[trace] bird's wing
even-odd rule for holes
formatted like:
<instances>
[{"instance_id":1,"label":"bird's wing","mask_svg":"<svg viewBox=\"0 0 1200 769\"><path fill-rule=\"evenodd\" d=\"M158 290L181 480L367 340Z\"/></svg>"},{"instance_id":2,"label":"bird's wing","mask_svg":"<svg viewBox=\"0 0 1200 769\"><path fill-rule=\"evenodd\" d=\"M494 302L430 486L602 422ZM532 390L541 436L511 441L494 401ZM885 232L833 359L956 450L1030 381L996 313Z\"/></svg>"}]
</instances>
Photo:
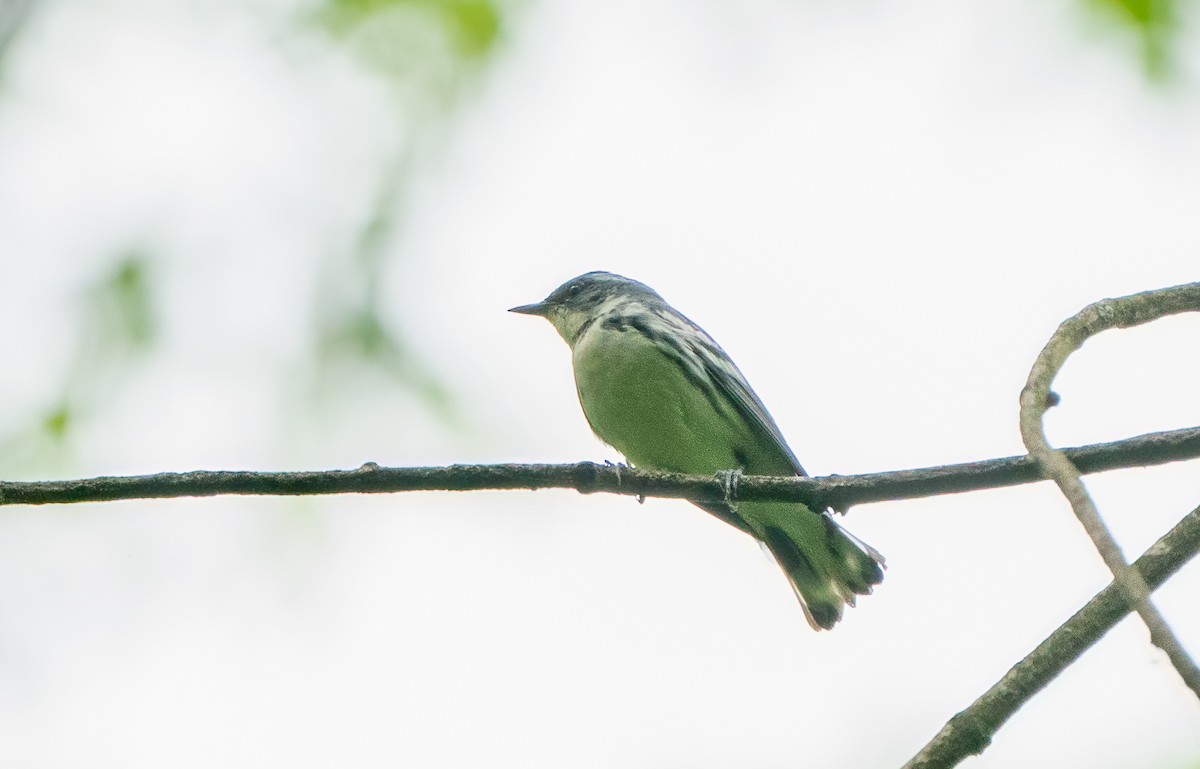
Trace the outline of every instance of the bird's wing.
<instances>
[{"instance_id":1,"label":"bird's wing","mask_svg":"<svg viewBox=\"0 0 1200 769\"><path fill-rule=\"evenodd\" d=\"M703 362L706 372L719 390L735 408L750 429L760 447L770 446L777 452L781 463L786 464L799 476L807 476L806 472L787 443L777 425L761 401L727 353L702 329L684 316L677 314L677 320L685 323L696 333L686 335L687 343L695 346L696 357Z\"/></svg>"}]
</instances>

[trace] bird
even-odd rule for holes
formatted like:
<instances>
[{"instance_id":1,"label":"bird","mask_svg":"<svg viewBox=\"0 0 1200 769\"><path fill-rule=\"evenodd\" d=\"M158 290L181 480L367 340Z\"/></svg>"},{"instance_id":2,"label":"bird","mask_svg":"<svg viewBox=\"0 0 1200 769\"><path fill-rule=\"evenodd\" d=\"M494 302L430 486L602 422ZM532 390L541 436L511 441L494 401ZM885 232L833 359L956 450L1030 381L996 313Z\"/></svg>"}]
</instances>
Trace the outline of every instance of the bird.
<instances>
[{"instance_id":1,"label":"bird","mask_svg":"<svg viewBox=\"0 0 1200 769\"><path fill-rule=\"evenodd\" d=\"M546 318L570 347L577 395L587 422L598 438L618 450L634 468L690 474L716 474L732 480L740 475L807 476L776 423L737 366L711 336L642 282L606 271L593 271L568 280L539 302L511 308L510 312ZM882 581L885 561L881 554L843 529L828 510L817 510L798 502L746 501L735 503L728 498L722 501L693 501L697 506L761 542L782 569L813 630L831 630L842 617L843 609Z\"/></svg>"}]
</instances>

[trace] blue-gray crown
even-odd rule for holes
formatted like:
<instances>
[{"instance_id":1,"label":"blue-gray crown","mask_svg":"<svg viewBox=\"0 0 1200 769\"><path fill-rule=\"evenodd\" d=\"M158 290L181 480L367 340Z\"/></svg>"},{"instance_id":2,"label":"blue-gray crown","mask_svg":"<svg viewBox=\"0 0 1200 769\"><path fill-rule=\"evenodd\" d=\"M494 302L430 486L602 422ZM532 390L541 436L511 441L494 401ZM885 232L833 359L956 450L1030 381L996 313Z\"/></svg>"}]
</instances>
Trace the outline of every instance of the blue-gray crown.
<instances>
[{"instance_id":1,"label":"blue-gray crown","mask_svg":"<svg viewBox=\"0 0 1200 769\"><path fill-rule=\"evenodd\" d=\"M563 305L578 310L596 307L615 296L626 296L632 299L650 300L654 303L663 303L661 296L648 286L638 281L606 271L594 271L576 277L559 286L544 300L545 304Z\"/></svg>"}]
</instances>

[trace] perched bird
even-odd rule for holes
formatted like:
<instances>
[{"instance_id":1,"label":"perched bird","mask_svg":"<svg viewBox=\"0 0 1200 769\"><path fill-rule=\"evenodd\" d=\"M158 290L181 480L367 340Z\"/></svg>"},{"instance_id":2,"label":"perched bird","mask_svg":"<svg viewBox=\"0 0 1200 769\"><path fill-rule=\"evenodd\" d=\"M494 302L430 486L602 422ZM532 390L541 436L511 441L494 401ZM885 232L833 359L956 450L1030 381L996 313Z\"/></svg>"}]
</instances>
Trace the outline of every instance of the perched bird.
<instances>
[{"instance_id":1,"label":"perched bird","mask_svg":"<svg viewBox=\"0 0 1200 769\"><path fill-rule=\"evenodd\" d=\"M755 475L807 475L768 412L729 356L705 331L666 303L658 293L640 282L598 270L567 281L539 303L515 307L510 311L547 318L570 347L578 396L587 421L599 439L619 450L634 467L691 474L711 474L736 470ZM854 605L856 595L867 594L883 579L883 556L842 529L830 515L793 502L694 503L763 543L784 571L813 629L830 629L840 620L845 605Z\"/></svg>"}]
</instances>

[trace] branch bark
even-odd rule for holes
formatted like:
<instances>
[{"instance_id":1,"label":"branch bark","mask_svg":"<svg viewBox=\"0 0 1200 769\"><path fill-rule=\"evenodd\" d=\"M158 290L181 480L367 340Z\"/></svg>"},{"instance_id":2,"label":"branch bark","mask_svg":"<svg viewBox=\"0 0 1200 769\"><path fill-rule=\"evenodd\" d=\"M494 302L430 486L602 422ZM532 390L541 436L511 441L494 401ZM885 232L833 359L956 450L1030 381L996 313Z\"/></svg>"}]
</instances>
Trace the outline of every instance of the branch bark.
<instances>
[{"instance_id":1,"label":"branch bark","mask_svg":"<svg viewBox=\"0 0 1200 769\"><path fill-rule=\"evenodd\" d=\"M1200 671L1150 598L1150 588L1137 570L1130 568L1120 547L1101 517L1077 470L1065 453L1050 446L1044 431L1044 415L1049 405L1051 383L1066 361L1088 338L1108 329L1131 327L1184 311L1200 311L1200 282L1093 303L1062 323L1040 353L1031 370L1020 398L1020 425L1024 444L1048 477L1058 485L1104 561L1149 631L1151 642L1166 654L1184 682L1200 700Z\"/></svg>"},{"instance_id":2,"label":"branch bark","mask_svg":"<svg viewBox=\"0 0 1200 769\"><path fill-rule=\"evenodd\" d=\"M312 495L440 490L498 490L559 488L630 495L717 501L726 499L727 488L717 478L641 471L630 468L584 462L573 464L515 464L390 468L368 463L357 469L297 472L204 471L53 481L0 481L0 505L39 505L122 500L227 495ZM812 478L747 476L740 478L735 495L740 501L768 500L797 501L844 510L855 504L916 498L1010 486L1043 480L1042 472L1031 456L1018 456L929 468L856 475ZM1084 474L1200 458L1200 427L1148 434L1119 441L1065 449L1066 455Z\"/></svg>"},{"instance_id":3,"label":"branch bark","mask_svg":"<svg viewBox=\"0 0 1200 769\"><path fill-rule=\"evenodd\" d=\"M967 708L951 718L935 737L912 759L904 765L904 769L942 769L955 766L970 755L979 754L989 745L993 736L1013 714L1100 639L1131 611L1131 605L1122 587L1114 580L1010 670L994 685ZM1157 588L1200 551L1200 507L1197 507L1146 551L1133 566L1151 588Z\"/></svg>"}]
</instances>

